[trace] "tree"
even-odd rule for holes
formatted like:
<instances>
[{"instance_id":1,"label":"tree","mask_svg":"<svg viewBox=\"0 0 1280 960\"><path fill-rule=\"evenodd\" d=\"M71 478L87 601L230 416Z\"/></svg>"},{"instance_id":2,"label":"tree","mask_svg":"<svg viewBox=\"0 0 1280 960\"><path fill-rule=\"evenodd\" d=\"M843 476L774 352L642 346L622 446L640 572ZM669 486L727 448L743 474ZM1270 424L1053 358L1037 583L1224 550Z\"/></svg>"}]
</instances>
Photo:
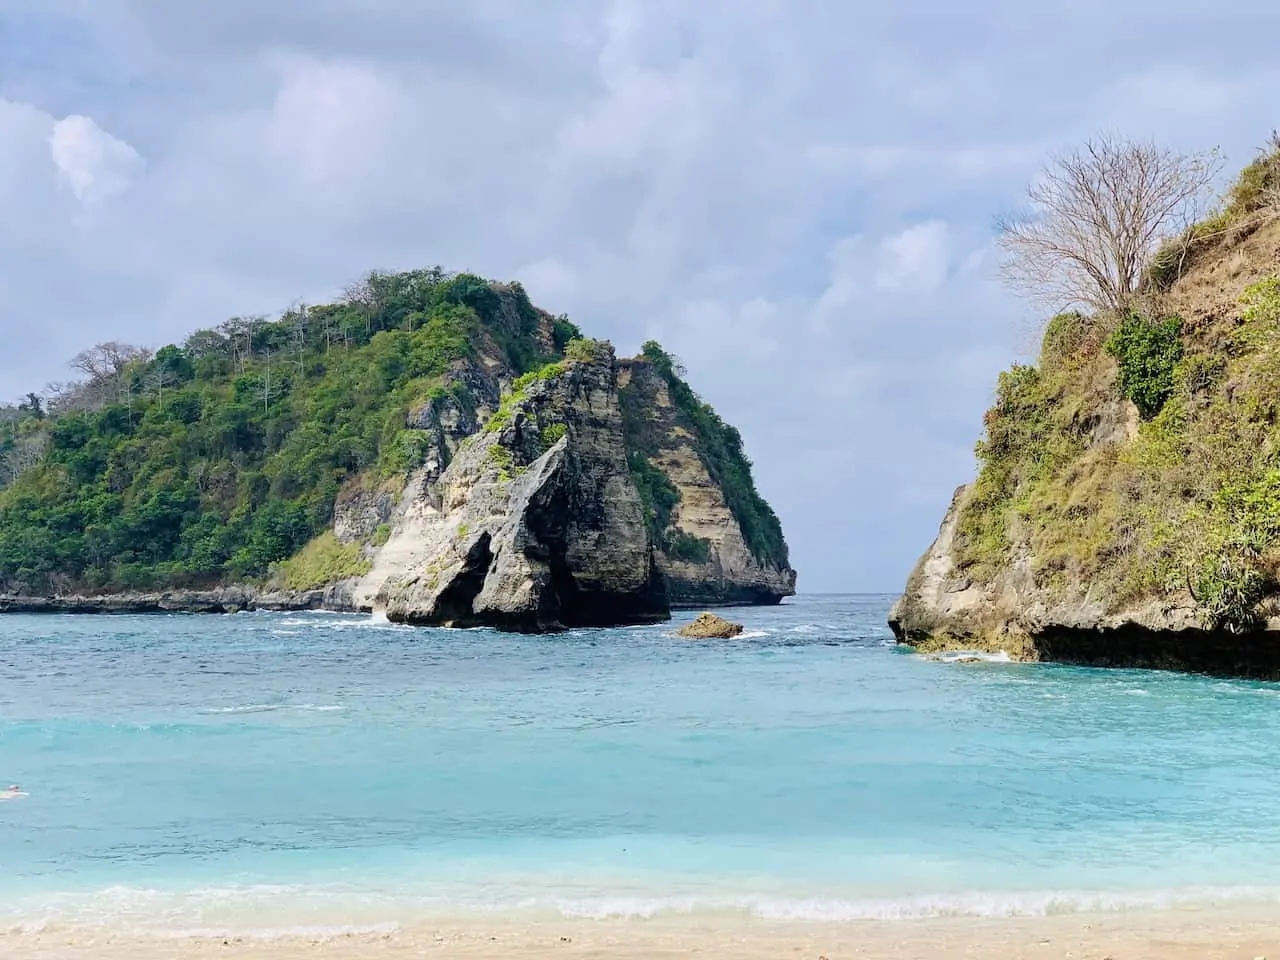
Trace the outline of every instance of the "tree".
<instances>
[{"instance_id":1,"label":"tree","mask_svg":"<svg viewBox=\"0 0 1280 960\"><path fill-rule=\"evenodd\" d=\"M37 419L43 418L45 413L41 396L36 393L32 392L27 394L17 407L19 411Z\"/></svg>"},{"instance_id":2,"label":"tree","mask_svg":"<svg viewBox=\"0 0 1280 960\"><path fill-rule=\"evenodd\" d=\"M70 362L71 367L86 375L85 392L92 403L99 407L108 402L126 402L125 392L128 386L127 379L122 375L132 362L149 360L150 350L114 341L98 344L76 355Z\"/></svg>"},{"instance_id":3,"label":"tree","mask_svg":"<svg viewBox=\"0 0 1280 960\"><path fill-rule=\"evenodd\" d=\"M1205 212L1209 188L1221 164L1216 153L1182 154L1150 144L1103 136L1086 142L1081 148L1055 156L1027 191L1029 215L999 221L1000 244L1005 254L1001 275L1006 284L1057 310L1080 306L1099 311L1126 311L1133 303L1145 272L1162 240L1185 230Z\"/></svg>"}]
</instances>

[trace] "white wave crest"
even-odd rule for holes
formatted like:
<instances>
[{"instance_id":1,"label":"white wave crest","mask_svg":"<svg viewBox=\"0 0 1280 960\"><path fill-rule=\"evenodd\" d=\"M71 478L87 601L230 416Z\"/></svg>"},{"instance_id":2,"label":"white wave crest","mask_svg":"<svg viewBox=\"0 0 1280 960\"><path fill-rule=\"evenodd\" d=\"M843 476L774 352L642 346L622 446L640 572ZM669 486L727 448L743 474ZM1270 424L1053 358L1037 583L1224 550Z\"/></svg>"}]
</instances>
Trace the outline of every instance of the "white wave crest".
<instances>
[{"instance_id":1,"label":"white wave crest","mask_svg":"<svg viewBox=\"0 0 1280 960\"><path fill-rule=\"evenodd\" d=\"M1002 651L993 653L982 651L965 651L961 650L935 654L925 654L925 659L946 663L967 663L972 662L995 663L1008 663L1012 662L1008 652Z\"/></svg>"}]
</instances>

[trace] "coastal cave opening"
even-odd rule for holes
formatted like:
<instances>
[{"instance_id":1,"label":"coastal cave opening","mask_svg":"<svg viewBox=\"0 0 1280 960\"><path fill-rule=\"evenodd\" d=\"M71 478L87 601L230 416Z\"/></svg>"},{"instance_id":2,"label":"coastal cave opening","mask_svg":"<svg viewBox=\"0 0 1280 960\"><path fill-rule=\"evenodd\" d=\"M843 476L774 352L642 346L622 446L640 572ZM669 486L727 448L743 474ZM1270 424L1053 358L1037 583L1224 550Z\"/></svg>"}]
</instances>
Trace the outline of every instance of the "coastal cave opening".
<instances>
[{"instance_id":1,"label":"coastal cave opening","mask_svg":"<svg viewBox=\"0 0 1280 960\"><path fill-rule=\"evenodd\" d=\"M443 623L462 625L470 622L474 619L473 603L483 587L493 559L490 533L486 531L474 543L465 557L462 568L440 594L436 605L438 619Z\"/></svg>"}]
</instances>

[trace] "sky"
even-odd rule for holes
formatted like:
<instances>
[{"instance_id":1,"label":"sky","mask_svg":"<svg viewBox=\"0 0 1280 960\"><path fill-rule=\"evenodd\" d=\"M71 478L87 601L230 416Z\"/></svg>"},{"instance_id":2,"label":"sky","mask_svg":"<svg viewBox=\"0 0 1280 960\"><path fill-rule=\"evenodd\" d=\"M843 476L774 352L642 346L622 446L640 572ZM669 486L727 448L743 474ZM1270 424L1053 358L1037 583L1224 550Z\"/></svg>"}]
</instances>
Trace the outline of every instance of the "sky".
<instances>
[{"instance_id":1,"label":"sky","mask_svg":"<svg viewBox=\"0 0 1280 960\"><path fill-rule=\"evenodd\" d=\"M103 339L158 346L235 315L276 313L298 299L323 303L367 270L441 266L524 283L534 301L629 353L653 336L685 362L692 385L742 432L761 490L782 518L802 591L896 591L933 536L955 487L974 476L973 446L999 370L1029 355L1039 316L995 281L994 218L1017 208L1024 188L1050 153L1108 131L1188 150L1222 149L1228 172L1247 164L1280 120L1279 5L1263 0L1042 0L905 0L875 4L841 0L469 0L219 0L0 0L0 400L70 378L69 357Z\"/></svg>"}]
</instances>

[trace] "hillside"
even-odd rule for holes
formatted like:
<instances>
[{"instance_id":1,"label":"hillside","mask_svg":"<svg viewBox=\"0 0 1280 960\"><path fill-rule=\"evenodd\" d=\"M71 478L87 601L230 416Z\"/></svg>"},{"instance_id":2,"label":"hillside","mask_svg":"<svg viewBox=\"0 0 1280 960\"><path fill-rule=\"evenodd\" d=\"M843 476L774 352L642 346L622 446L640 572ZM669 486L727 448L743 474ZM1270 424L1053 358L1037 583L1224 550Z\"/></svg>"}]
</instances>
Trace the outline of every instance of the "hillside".
<instances>
[{"instance_id":1,"label":"hillside","mask_svg":"<svg viewBox=\"0 0 1280 960\"><path fill-rule=\"evenodd\" d=\"M898 639L928 650L955 648L1002 650L1018 658L1188 668L1228 674L1280 677L1280 650L1268 630L1280 629L1280 232L1274 198L1280 183L1280 152L1250 165L1214 216L1163 248L1147 271L1141 308L1122 315L1073 313L1056 316L1047 324L1038 361L1003 372L978 450L978 479L958 490L934 544L917 565L891 617Z\"/></svg>"},{"instance_id":2,"label":"hillside","mask_svg":"<svg viewBox=\"0 0 1280 960\"><path fill-rule=\"evenodd\" d=\"M366 580L376 572L403 577L392 556L416 556L423 547L404 541L409 515L440 511L450 468L460 451L508 425L532 384L554 383L585 364L601 367L606 401L617 408L618 480L636 500L640 568L654 567L658 615L700 583L699 598L775 602L794 588L778 518L757 495L739 436L694 395L656 344L666 384L679 393L700 483L682 488L658 461L659 446L627 445L634 423L651 415L649 402L622 404L617 378L653 360L618 361L583 337L571 321L536 309L519 286L435 270L372 275L337 303L292 309L279 319L237 318L154 352L105 343L75 359L85 379L0 411L0 592L11 607L30 607L13 598L58 598L57 607L102 609L103 596L128 609L164 603L205 608L254 604L370 609L379 601ZM710 489L716 506L708 524L685 523L681 508L706 501ZM565 418L544 424L546 449L573 430ZM664 570L674 563L682 572L669 599ZM528 448L521 470L547 450ZM174 591L201 592L190 604ZM576 432L565 443L576 452Z\"/></svg>"}]
</instances>

